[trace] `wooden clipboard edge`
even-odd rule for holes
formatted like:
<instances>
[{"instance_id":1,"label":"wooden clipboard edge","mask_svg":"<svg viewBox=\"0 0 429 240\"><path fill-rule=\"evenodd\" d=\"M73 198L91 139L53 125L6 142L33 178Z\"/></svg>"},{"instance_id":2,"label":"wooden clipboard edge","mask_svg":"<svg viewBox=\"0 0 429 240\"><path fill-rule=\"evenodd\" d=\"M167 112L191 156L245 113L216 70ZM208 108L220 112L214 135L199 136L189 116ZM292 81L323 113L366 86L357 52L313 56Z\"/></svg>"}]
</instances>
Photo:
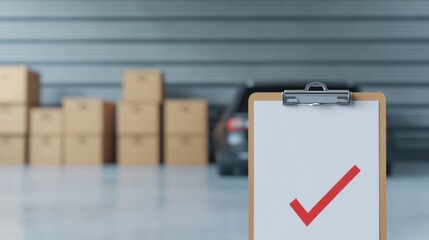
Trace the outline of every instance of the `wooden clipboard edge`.
<instances>
[{"instance_id":1,"label":"wooden clipboard edge","mask_svg":"<svg viewBox=\"0 0 429 240\"><path fill-rule=\"evenodd\" d=\"M384 93L372 92L358 92L352 94L352 101L379 101L379 183L379 194L380 210L379 228L380 240L386 240L386 230L387 226L386 219L386 99ZM249 131L248 135L249 153L248 166L249 170L248 185L249 203L248 207L249 217L248 215L249 227L248 232L249 236L249 240L254 240L254 147L254 133L253 129L254 123L254 101L281 101L282 97L281 93L254 93L249 97L248 104L248 111Z\"/></svg>"},{"instance_id":2,"label":"wooden clipboard edge","mask_svg":"<svg viewBox=\"0 0 429 240\"><path fill-rule=\"evenodd\" d=\"M254 93L250 95L248 102L248 127L249 125L248 134L248 145L249 143L248 150L248 182L249 210L248 208L249 228L248 230L249 234L249 240L254 240L254 147L253 149L254 143L254 133L253 129L254 123L254 101L281 101L282 97L281 93Z\"/></svg>"},{"instance_id":3,"label":"wooden clipboard edge","mask_svg":"<svg viewBox=\"0 0 429 240\"><path fill-rule=\"evenodd\" d=\"M379 210L380 240L387 240L387 223L386 218L387 214L386 201L386 131L387 127L386 122L386 99L384 93L352 93L352 101L360 101L371 100L379 102L379 199L380 203Z\"/></svg>"}]
</instances>

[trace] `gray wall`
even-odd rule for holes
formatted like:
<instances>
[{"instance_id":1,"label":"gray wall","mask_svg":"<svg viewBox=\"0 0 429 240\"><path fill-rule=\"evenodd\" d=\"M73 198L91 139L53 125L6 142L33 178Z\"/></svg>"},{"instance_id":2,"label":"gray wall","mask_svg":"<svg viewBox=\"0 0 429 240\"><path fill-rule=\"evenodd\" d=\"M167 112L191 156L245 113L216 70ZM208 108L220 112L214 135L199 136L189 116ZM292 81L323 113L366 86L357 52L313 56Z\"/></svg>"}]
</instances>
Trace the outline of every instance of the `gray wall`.
<instances>
[{"instance_id":1,"label":"gray wall","mask_svg":"<svg viewBox=\"0 0 429 240\"><path fill-rule=\"evenodd\" d=\"M1 0L0 5L0 64L26 64L43 73L43 103L47 105L58 104L63 96L99 96L113 101L121 97L120 86L123 70L134 68L157 68L165 71L168 95L172 97L191 96L197 97L206 96L215 104L225 104L232 98L236 85L250 79L258 79L306 81L351 81L366 90L384 91L388 98L389 127L394 128L392 135L398 148L427 148L429 136L429 65L429 2L421 0L395 0L333 1L311 0L305 1L193 0Z\"/></svg>"}]
</instances>

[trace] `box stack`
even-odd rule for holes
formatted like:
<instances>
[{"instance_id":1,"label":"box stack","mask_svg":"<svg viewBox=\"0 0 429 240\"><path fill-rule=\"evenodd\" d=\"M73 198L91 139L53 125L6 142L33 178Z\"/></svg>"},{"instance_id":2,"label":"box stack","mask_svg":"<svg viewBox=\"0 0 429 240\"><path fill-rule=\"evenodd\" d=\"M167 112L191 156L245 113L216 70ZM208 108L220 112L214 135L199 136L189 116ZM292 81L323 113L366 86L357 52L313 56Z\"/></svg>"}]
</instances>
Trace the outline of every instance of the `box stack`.
<instances>
[{"instance_id":1,"label":"box stack","mask_svg":"<svg viewBox=\"0 0 429 240\"><path fill-rule=\"evenodd\" d=\"M39 75L23 66L17 66L15 67L0 67L0 164L25 164L27 160L27 147L29 118L28 113L30 107L39 105Z\"/></svg>"},{"instance_id":2,"label":"box stack","mask_svg":"<svg viewBox=\"0 0 429 240\"><path fill-rule=\"evenodd\" d=\"M203 165L208 163L208 105L206 100L166 100L164 104L164 159L166 165Z\"/></svg>"},{"instance_id":3,"label":"box stack","mask_svg":"<svg viewBox=\"0 0 429 240\"><path fill-rule=\"evenodd\" d=\"M63 143L62 110L59 108L32 108L30 112L30 165L59 165L63 163Z\"/></svg>"},{"instance_id":4,"label":"box stack","mask_svg":"<svg viewBox=\"0 0 429 240\"><path fill-rule=\"evenodd\" d=\"M65 148L64 161L66 165L96 165L113 162L114 152L114 113L115 109L113 104L107 103L97 99L65 99L63 102L64 116Z\"/></svg>"},{"instance_id":5,"label":"box stack","mask_svg":"<svg viewBox=\"0 0 429 240\"><path fill-rule=\"evenodd\" d=\"M117 127L118 144L117 147L117 160L119 165L156 165L160 163L161 147L160 129L161 113L161 104L163 97L163 74L159 71L127 71L124 75L123 100L118 104Z\"/></svg>"}]
</instances>

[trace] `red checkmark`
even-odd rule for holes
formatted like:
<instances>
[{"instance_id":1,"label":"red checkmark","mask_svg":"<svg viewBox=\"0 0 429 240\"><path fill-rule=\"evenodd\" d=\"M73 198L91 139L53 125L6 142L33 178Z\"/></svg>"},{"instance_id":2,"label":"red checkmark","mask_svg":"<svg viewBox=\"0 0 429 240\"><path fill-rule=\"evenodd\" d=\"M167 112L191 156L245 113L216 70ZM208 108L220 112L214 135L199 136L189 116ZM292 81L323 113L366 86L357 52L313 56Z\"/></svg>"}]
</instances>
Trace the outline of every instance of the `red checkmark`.
<instances>
[{"instance_id":1,"label":"red checkmark","mask_svg":"<svg viewBox=\"0 0 429 240\"><path fill-rule=\"evenodd\" d=\"M308 213L301 204L298 199L293 200L290 204L292 208L301 219L307 227L312 223L312 222L335 198L359 173L361 171L355 164L327 193Z\"/></svg>"}]
</instances>

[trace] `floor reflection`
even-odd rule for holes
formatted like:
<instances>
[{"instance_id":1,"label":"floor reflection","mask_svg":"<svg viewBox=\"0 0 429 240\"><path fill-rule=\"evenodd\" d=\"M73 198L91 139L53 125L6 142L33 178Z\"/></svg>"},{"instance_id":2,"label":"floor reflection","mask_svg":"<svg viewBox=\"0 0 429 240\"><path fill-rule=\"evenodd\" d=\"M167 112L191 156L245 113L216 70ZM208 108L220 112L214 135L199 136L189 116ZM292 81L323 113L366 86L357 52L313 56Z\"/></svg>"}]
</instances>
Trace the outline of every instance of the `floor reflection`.
<instances>
[{"instance_id":1,"label":"floor reflection","mask_svg":"<svg viewBox=\"0 0 429 240\"><path fill-rule=\"evenodd\" d=\"M242 177L222 178L218 176L214 167L206 168L126 168L108 166L97 168L57 168L53 167L23 168L0 168L0 239L104 239L128 239L173 240L180 239L197 240L247 240L247 178ZM425 239L429 236L429 209L426 205L429 201L429 164L418 162L396 163L394 176L388 180L388 237L392 240L408 239L412 240Z\"/></svg>"}]
</instances>

